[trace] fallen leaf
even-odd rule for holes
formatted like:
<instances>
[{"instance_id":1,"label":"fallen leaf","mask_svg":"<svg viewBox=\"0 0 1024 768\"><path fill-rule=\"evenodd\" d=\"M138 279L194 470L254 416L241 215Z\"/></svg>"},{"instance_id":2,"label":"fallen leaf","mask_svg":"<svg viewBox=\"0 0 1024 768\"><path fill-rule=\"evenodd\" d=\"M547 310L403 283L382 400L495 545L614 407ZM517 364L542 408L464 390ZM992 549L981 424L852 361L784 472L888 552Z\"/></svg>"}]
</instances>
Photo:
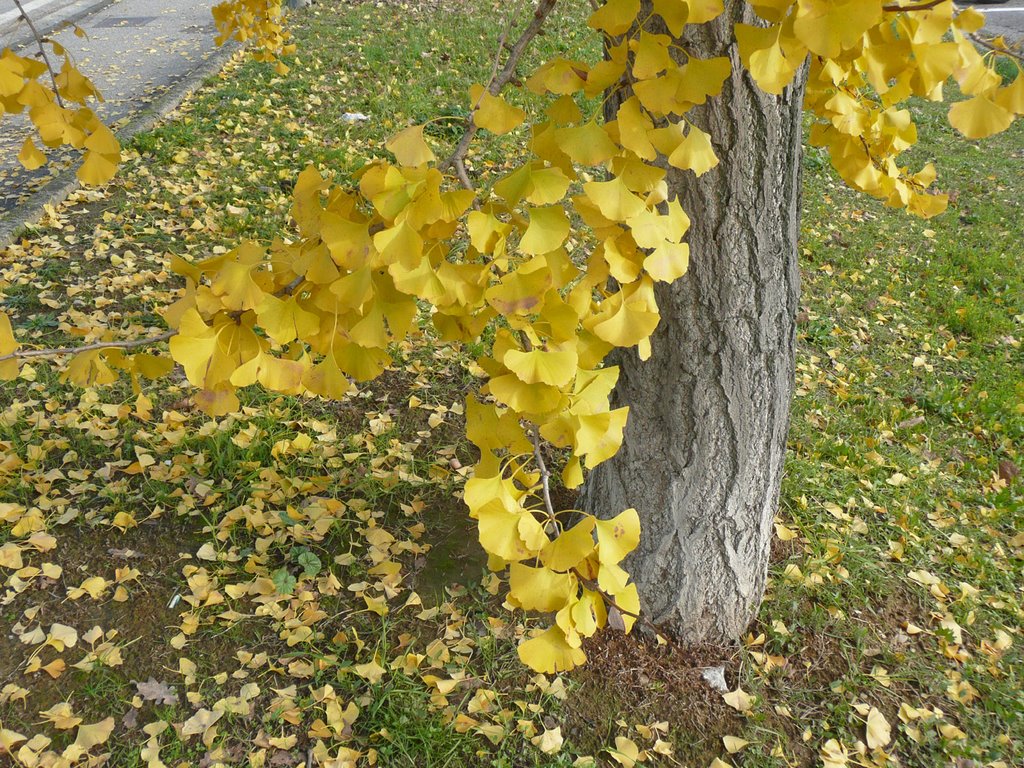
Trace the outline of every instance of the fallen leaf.
<instances>
[{"instance_id":1,"label":"fallen leaf","mask_svg":"<svg viewBox=\"0 0 1024 768\"><path fill-rule=\"evenodd\" d=\"M138 693L144 700L154 701L160 704L173 705L178 703L178 697L173 688L164 683L157 681L151 677L145 682L134 682Z\"/></svg>"}]
</instances>

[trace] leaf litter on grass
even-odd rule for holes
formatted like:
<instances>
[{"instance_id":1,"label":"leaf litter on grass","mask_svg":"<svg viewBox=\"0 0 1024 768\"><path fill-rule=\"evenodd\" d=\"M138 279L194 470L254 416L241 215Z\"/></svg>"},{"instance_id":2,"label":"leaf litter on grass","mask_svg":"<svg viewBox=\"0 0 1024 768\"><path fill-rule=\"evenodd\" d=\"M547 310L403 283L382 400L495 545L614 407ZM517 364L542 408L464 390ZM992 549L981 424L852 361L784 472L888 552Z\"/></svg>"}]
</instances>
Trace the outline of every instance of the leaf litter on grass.
<instances>
[{"instance_id":1,"label":"leaf litter on grass","mask_svg":"<svg viewBox=\"0 0 1024 768\"><path fill-rule=\"evenodd\" d=\"M472 459L461 436L463 398L473 381L474 361L447 348L403 347L385 378L337 402L246 393L241 413L212 421L195 412L180 378L73 389L41 363L4 388L6 407L0 419L0 562L7 633L0 639L0 746L28 766L52 757L119 765L484 765L619 764L751 765L1013 765L1020 762L1021 520L1022 359L1023 276L1010 255L1021 238L1020 193L1000 171L1020 131L999 139L984 159L939 135L949 183L964 186L956 214L924 226L857 198L811 164L803 241L805 284L792 437L769 590L760 618L738 649L659 649L610 634L587 649L593 664L568 677L529 676L515 659L525 620L496 603L497 577L485 574L461 506L452 500ZM416 8L380 3L316 8L300 21L301 55L287 78L238 59L166 123L136 139L122 175L108 190L76 193L0 256L0 294L25 343L47 346L92 339L89 328L134 338L161 328L157 310L176 298L167 254L195 258L226 251L240 239L288 233L289 182L307 162L350 174L407 120L448 113L461 87L488 69L498 34L491 6ZM581 42L571 13L545 42L548 52ZM484 148L472 158L476 167L501 168L507 155ZM702 673L721 666L730 693L711 691ZM385 31L394 27L409 44L397 52ZM346 124L344 112L369 114L372 120ZM443 36L456 28L465 32L459 45Z\"/></svg>"}]
</instances>

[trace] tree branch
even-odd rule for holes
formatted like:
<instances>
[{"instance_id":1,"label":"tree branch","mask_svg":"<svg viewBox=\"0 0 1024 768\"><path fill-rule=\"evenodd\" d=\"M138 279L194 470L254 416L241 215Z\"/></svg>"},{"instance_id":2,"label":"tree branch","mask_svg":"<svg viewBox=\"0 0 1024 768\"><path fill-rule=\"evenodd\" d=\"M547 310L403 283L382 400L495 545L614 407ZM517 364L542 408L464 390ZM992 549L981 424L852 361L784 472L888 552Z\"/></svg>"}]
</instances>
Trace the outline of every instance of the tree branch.
<instances>
[{"instance_id":1,"label":"tree branch","mask_svg":"<svg viewBox=\"0 0 1024 768\"><path fill-rule=\"evenodd\" d=\"M540 32L546 19L553 9L558 0L538 0L531 22L512 46L504 66L492 78L485 91L496 97L501 91L514 77L521 57L531 42ZM442 172L454 167L464 186L473 189L465 167L465 158L478 128L471 114L466 128L456 148L450 156L437 167ZM499 55L503 44L499 48Z\"/></svg>"},{"instance_id":2,"label":"tree branch","mask_svg":"<svg viewBox=\"0 0 1024 768\"><path fill-rule=\"evenodd\" d=\"M534 457L541 475L542 487L542 494L547 514L550 519L557 525L557 519L551 497L550 490L550 473L543 458L541 450L541 440L538 426L533 424L530 431L533 448Z\"/></svg>"},{"instance_id":3,"label":"tree branch","mask_svg":"<svg viewBox=\"0 0 1024 768\"><path fill-rule=\"evenodd\" d=\"M19 350L0 357L0 363L10 360L44 357L52 357L95 350L110 349L131 349L157 343L168 340L177 334L178 330L170 330L156 336L140 339L120 341L97 342L75 347L50 348L25 350Z\"/></svg>"},{"instance_id":4,"label":"tree branch","mask_svg":"<svg viewBox=\"0 0 1024 768\"><path fill-rule=\"evenodd\" d=\"M905 12L930 10L948 1L946 0L930 0L916 5L905 6L895 5L887 5L883 6L883 11L888 12Z\"/></svg>"},{"instance_id":5,"label":"tree branch","mask_svg":"<svg viewBox=\"0 0 1024 768\"><path fill-rule=\"evenodd\" d=\"M53 86L55 96L59 105L64 109L65 106L57 85L55 72L45 51L43 40L31 19L24 9L20 0L13 0L14 3L21 15L21 17L28 25L38 46L40 54L45 64L50 75Z\"/></svg>"},{"instance_id":6,"label":"tree branch","mask_svg":"<svg viewBox=\"0 0 1024 768\"><path fill-rule=\"evenodd\" d=\"M10 360L43 357L52 357L95 350L110 349L131 349L157 343L168 340L177 334L179 330L169 330L155 336L139 339L121 341L97 342L76 347L51 348L28 350L19 350L0 357L0 363ZM299 275L272 295L278 298L292 294L305 280L304 275Z\"/></svg>"},{"instance_id":7,"label":"tree branch","mask_svg":"<svg viewBox=\"0 0 1024 768\"><path fill-rule=\"evenodd\" d=\"M1024 63L1024 54L1015 51L1008 48L995 45L974 33L967 36L971 41L991 52L1004 55L1015 59Z\"/></svg>"}]
</instances>

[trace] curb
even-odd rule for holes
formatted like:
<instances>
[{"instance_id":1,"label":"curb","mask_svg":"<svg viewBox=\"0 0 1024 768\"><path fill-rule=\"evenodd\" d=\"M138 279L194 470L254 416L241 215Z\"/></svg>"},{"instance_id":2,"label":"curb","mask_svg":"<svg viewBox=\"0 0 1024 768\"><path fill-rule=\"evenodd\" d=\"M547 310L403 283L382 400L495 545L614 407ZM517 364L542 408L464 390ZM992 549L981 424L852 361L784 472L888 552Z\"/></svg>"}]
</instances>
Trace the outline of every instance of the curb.
<instances>
[{"instance_id":1,"label":"curb","mask_svg":"<svg viewBox=\"0 0 1024 768\"><path fill-rule=\"evenodd\" d=\"M207 79L219 73L227 62L242 47L235 43L229 43L215 51L204 63L172 85L163 95L146 106L119 130L114 133L123 145L134 136L152 128L175 109ZM80 186L75 174L78 168L74 167L64 171L31 195L8 215L0 217L0 249L5 249L15 241L15 234L39 220L45 212L46 206L54 206L63 202ZM117 0L103 0L104 5Z\"/></svg>"}]
</instances>

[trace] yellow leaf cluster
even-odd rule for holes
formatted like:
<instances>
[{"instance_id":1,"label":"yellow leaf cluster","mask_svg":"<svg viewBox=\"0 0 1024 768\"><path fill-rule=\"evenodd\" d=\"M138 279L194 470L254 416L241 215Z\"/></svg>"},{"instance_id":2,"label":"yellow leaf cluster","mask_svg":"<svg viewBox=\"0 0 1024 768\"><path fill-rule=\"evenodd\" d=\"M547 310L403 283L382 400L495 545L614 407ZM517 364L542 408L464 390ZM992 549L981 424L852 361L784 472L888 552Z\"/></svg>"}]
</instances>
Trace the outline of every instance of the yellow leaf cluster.
<instances>
[{"instance_id":1,"label":"yellow leaf cluster","mask_svg":"<svg viewBox=\"0 0 1024 768\"><path fill-rule=\"evenodd\" d=\"M212 11L218 32L216 42L219 46L232 39L242 43L250 43L255 46L252 55L258 61L278 62L278 71L282 74L288 71L287 66L278 60L280 56L291 54L295 49L290 33L284 26L281 0L226 0L214 6Z\"/></svg>"},{"instance_id":2,"label":"yellow leaf cluster","mask_svg":"<svg viewBox=\"0 0 1024 768\"><path fill-rule=\"evenodd\" d=\"M810 59L805 107L818 118L811 131L810 144L827 149L835 168L850 186L917 215L929 217L945 211L947 197L927 192L936 175L930 163L915 171L899 163L899 156L917 142L917 130L909 110L901 105L911 96L941 101L947 80L954 79L966 98L950 107L949 123L969 139L983 138L1007 129L1018 114L1024 114L1024 84L1018 64L1015 81L1007 85L995 69L996 56L981 53L971 35L983 25L983 18L975 9L957 9L951 0L898 11L878 0L775 0L752 4L769 26L736 25L735 34L742 62L759 86L768 93L781 94L794 80L805 60Z\"/></svg>"},{"instance_id":3,"label":"yellow leaf cluster","mask_svg":"<svg viewBox=\"0 0 1024 768\"><path fill-rule=\"evenodd\" d=\"M56 55L63 56L62 70L53 73L52 84L42 77L49 71L45 63L17 55L9 47L0 51L0 122L6 114L19 114L26 111L37 132L37 138L44 147L53 148L68 146L84 151L84 160L77 173L82 184L94 186L105 184L112 178L120 161L120 144L112 133L86 104L91 99L102 102L102 97L91 81L80 72L57 42L49 41ZM39 149L33 138L27 138L18 155L19 162L30 171L47 163L45 153Z\"/></svg>"}]
</instances>

